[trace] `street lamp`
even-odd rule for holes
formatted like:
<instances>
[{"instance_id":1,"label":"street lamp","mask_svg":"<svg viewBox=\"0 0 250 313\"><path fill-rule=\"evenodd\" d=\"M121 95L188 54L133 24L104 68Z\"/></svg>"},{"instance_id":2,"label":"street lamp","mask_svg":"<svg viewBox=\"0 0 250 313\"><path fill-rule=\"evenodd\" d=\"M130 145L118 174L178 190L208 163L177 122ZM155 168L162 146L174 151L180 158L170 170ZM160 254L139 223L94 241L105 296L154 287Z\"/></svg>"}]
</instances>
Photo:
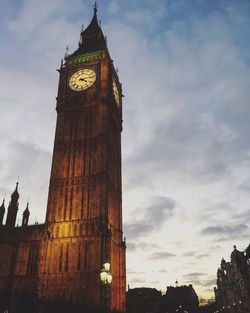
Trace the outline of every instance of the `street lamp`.
<instances>
[{"instance_id":1,"label":"street lamp","mask_svg":"<svg viewBox=\"0 0 250 313\"><path fill-rule=\"evenodd\" d=\"M103 285L111 285L112 283L112 274L110 272L110 268L111 266L109 262L105 262L103 265L103 266L100 273L100 280Z\"/></svg>"},{"instance_id":2,"label":"street lamp","mask_svg":"<svg viewBox=\"0 0 250 313\"><path fill-rule=\"evenodd\" d=\"M108 309L109 291L109 287L111 286L112 282L112 275L110 271L111 266L109 262L104 262L106 263L103 263L100 273L100 281L102 285L102 300L105 311Z\"/></svg>"}]
</instances>

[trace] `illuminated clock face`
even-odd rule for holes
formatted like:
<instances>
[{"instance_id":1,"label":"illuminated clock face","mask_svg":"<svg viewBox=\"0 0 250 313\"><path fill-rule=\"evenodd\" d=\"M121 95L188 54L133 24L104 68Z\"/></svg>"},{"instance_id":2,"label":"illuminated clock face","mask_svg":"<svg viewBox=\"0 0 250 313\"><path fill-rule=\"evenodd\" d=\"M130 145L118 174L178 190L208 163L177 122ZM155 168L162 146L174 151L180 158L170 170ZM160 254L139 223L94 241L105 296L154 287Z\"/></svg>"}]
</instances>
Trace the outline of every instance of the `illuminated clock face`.
<instances>
[{"instance_id":1,"label":"illuminated clock face","mask_svg":"<svg viewBox=\"0 0 250 313\"><path fill-rule=\"evenodd\" d=\"M71 75L69 79L69 86L72 90L77 91L82 91L87 89L93 85L95 83L96 79L96 74L94 70L92 69L87 68L83 68L78 70Z\"/></svg>"},{"instance_id":2,"label":"illuminated clock face","mask_svg":"<svg viewBox=\"0 0 250 313\"><path fill-rule=\"evenodd\" d=\"M113 92L115 100L118 106L120 105L120 99L119 90L116 82L113 78Z\"/></svg>"}]
</instances>

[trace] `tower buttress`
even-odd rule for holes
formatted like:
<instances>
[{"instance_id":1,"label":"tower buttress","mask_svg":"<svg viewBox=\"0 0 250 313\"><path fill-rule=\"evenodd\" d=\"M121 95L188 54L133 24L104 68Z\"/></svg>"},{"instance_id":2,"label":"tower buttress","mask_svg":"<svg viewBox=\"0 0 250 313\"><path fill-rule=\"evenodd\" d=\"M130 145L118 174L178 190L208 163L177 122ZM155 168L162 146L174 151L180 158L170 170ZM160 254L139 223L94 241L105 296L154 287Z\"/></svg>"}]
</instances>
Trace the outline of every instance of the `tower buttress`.
<instances>
[{"instance_id":1,"label":"tower buttress","mask_svg":"<svg viewBox=\"0 0 250 313\"><path fill-rule=\"evenodd\" d=\"M22 227L24 227L28 226L29 217L30 215L29 206L29 202L27 202L27 204L26 208L23 213L22 223Z\"/></svg>"},{"instance_id":2,"label":"tower buttress","mask_svg":"<svg viewBox=\"0 0 250 313\"><path fill-rule=\"evenodd\" d=\"M16 186L16 187L14 191L11 196L11 200L9 203L7 216L6 223L6 227L10 228L14 228L15 226L17 213L19 204L18 202L19 196L18 189L18 185L19 183L17 181Z\"/></svg>"},{"instance_id":3,"label":"tower buttress","mask_svg":"<svg viewBox=\"0 0 250 313\"><path fill-rule=\"evenodd\" d=\"M3 224L3 222L5 211L5 207L4 202L5 204L5 200L4 198L1 206L0 209L0 226L4 225Z\"/></svg>"}]
</instances>

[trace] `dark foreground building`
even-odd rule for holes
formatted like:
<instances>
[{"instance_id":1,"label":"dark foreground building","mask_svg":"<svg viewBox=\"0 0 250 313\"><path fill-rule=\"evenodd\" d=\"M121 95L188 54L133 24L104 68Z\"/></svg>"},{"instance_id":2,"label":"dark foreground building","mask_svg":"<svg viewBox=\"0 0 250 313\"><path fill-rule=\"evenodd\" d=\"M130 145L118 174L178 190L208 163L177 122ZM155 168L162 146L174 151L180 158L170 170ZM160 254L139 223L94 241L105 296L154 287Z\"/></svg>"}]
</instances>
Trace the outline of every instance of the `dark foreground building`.
<instances>
[{"instance_id":1,"label":"dark foreground building","mask_svg":"<svg viewBox=\"0 0 250 313\"><path fill-rule=\"evenodd\" d=\"M17 186L11 197L5 225L3 223L5 208L3 203L0 210L0 313L18 313L97 312L98 307L125 312L125 243L123 239L122 224L121 161L122 99L121 85L107 48L106 40L97 21L97 9L95 5L93 19L87 28L81 32L79 47L73 54L66 56L59 70L59 83L56 108L57 114L57 121L45 224L28 226L29 210L24 211L22 227L15 227L19 195Z\"/></svg>"},{"instance_id":2,"label":"dark foreground building","mask_svg":"<svg viewBox=\"0 0 250 313\"><path fill-rule=\"evenodd\" d=\"M162 296L160 309L158 313L166 313L164 312L173 313L187 313L185 312L193 313L198 312L199 308L199 302L198 297L192 285L187 285L189 286L183 285L185 286L171 287L173 286L167 287L166 294Z\"/></svg>"},{"instance_id":3,"label":"dark foreground building","mask_svg":"<svg viewBox=\"0 0 250 313\"><path fill-rule=\"evenodd\" d=\"M198 297L192 285L188 285L190 286L167 287L166 293L162 296L161 292L153 288L139 288L129 289L127 292L127 313L188 313L195 313L199 311L199 302Z\"/></svg>"},{"instance_id":4,"label":"dark foreground building","mask_svg":"<svg viewBox=\"0 0 250 313\"><path fill-rule=\"evenodd\" d=\"M234 246L234 250L231 254L231 262L227 262L222 258L221 264L217 272L217 287L214 288L215 296L217 305L220 310L227 311L228 313L233 312L241 312L243 313L250 312L250 244L245 251L240 251L236 249L236 246Z\"/></svg>"},{"instance_id":5,"label":"dark foreground building","mask_svg":"<svg viewBox=\"0 0 250 313\"><path fill-rule=\"evenodd\" d=\"M161 299L161 292L154 288L135 288L133 289L129 289L127 292L127 309L126 313L158 313Z\"/></svg>"}]
</instances>

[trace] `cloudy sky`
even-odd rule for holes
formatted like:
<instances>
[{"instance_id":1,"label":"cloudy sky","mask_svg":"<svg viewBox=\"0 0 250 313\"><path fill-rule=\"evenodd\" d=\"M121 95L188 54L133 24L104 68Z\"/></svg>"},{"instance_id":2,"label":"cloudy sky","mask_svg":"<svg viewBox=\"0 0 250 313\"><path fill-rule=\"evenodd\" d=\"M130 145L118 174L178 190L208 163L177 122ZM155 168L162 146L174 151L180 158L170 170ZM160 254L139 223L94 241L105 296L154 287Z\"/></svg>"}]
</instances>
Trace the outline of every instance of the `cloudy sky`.
<instances>
[{"instance_id":1,"label":"cloudy sky","mask_svg":"<svg viewBox=\"0 0 250 313\"><path fill-rule=\"evenodd\" d=\"M108 46L123 85L124 101L123 160L123 205L125 234L127 238L127 278L131 287L150 286L163 290L177 279L180 284L193 284L198 294L204 297L212 297L217 268L222 257L229 259L233 244L243 251L249 243L250 199L250 27L250 4L248 0L106 0L100 0L98 13L104 34L108 36ZM20 175L20 200L19 223L28 198L30 198L31 222L44 221L56 118L55 107L58 79L57 69L68 45L71 53L77 48L81 25L87 26L92 16L92 1L82 0L0 0L0 58L0 197L8 199Z\"/></svg>"}]
</instances>

